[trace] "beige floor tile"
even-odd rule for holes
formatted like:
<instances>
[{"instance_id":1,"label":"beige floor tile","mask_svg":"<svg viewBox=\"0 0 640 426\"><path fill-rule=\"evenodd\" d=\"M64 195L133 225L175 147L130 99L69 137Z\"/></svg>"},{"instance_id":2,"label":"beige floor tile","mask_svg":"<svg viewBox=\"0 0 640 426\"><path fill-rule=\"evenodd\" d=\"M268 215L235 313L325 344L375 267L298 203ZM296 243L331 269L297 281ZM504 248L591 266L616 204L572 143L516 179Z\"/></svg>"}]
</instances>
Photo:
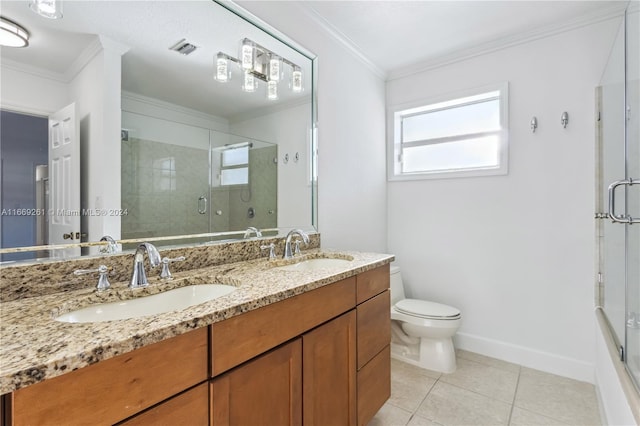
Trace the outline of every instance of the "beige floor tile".
<instances>
[{"instance_id":1,"label":"beige floor tile","mask_svg":"<svg viewBox=\"0 0 640 426\"><path fill-rule=\"evenodd\" d=\"M412 377L416 375L426 376L434 379L438 379L442 373L436 371L424 369L393 358L391 360L391 365L392 373L402 374L403 376Z\"/></svg>"},{"instance_id":2,"label":"beige floor tile","mask_svg":"<svg viewBox=\"0 0 640 426\"><path fill-rule=\"evenodd\" d=\"M471 352L459 349L456 349L456 355L460 360L460 358L476 362L498 368L510 371L516 372L520 372L520 365L511 363L497 359Z\"/></svg>"},{"instance_id":3,"label":"beige floor tile","mask_svg":"<svg viewBox=\"0 0 640 426\"><path fill-rule=\"evenodd\" d=\"M411 418L411 419L407 426L442 426L440 424L428 419L415 415Z\"/></svg>"},{"instance_id":4,"label":"beige floor tile","mask_svg":"<svg viewBox=\"0 0 640 426\"><path fill-rule=\"evenodd\" d=\"M511 408L510 404L487 397L471 391L438 381L425 400L417 410L416 415L446 426L454 426L471 425L475 426L488 425L494 426L507 424Z\"/></svg>"},{"instance_id":5,"label":"beige floor tile","mask_svg":"<svg viewBox=\"0 0 640 426\"><path fill-rule=\"evenodd\" d=\"M394 406L387 402L383 406L368 424L368 426L403 426L407 424L411 417L411 412Z\"/></svg>"},{"instance_id":6,"label":"beige floor tile","mask_svg":"<svg viewBox=\"0 0 640 426\"><path fill-rule=\"evenodd\" d=\"M572 425L600 425L600 420L598 404L596 397L594 385L522 367L514 405L544 416Z\"/></svg>"},{"instance_id":7,"label":"beige floor tile","mask_svg":"<svg viewBox=\"0 0 640 426\"><path fill-rule=\"evenodd\" d=\"M513 401L518 381L518 371L512 371L498 368L462 358L458 358L457 369L453 374L442 374L440 381L448 383L511 404Z\"/></svg>"},{"instance_id":8,"label":"beige floor tile","mask_svg":"<svg viewBox=\"0 0 640 426\"><path fill-rule=\"evenodd\" d=\"M392 405L414 412L425 398L437 380L425 375L410 375L403 372L392 372L391 383L391 395L388 401Z\"/></svg>"},{"instance_id":9,"label":"beige floor tile","mask_svg":"<svg viewBox=\"0 0 640 426\"><path fill-rule=\"evenodd\" d=\"M538 414L532 412L518 407L513 407L513 409L509 425L512 426L562 426L567 425L555 419L554 419Z\"/></svg>"}]
</instances>

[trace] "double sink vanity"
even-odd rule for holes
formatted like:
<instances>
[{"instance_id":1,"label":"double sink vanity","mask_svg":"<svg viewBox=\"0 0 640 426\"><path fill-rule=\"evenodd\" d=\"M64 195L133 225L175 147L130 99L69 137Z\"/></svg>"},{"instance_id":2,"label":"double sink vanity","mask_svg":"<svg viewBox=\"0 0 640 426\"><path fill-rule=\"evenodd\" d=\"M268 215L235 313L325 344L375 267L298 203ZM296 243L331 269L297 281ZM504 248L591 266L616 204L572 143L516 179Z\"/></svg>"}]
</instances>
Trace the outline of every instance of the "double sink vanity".
<instances>
[{"instance_id":1,"label":"double sink vanity","mask_svg":"<svg viewBox=\"0 0 640 426\"><path fill-rule=\"evenodd\" d=\"M0 269L0 392L2 425L43 424L161 424L208 425L367 424L390 395L390 326L389 265L394 256L383 254L322 250L318 234L312 236L308 250L290 259L267 259L261 255L261 244L282 245L282 239L257 239L225 244L166 250L161 255L171 257L185 256L185 260L172 265L173 277L160 279L159 268L150 269L145 258L149 286L129 289L132 254L123 254L20 266L7 266ZM97 275L74 276L74 269L95 269L102 263L109 268L110 289L96 291Z\"/></svg>"}]
</instances>

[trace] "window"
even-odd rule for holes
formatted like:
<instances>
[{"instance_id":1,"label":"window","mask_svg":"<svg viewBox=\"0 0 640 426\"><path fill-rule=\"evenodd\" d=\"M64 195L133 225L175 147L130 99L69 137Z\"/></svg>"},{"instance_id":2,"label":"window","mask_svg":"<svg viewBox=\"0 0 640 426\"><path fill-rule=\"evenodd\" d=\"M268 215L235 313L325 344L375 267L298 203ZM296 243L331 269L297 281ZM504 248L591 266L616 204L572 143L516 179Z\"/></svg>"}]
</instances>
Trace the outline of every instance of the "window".
<instances>
[{"instance_id":1,"label":"window","mask_svg":"<svg viewBox=\"0 0 640 426\"><path fill-rule=\"evenodd\" d=\"M240 146L228 148L221 152L221 185L226 186L230 185L247 184L249 177L248 173L249 171L249 144L240 144Z\"/></svg>"},{"instance_id":2,"label":"window","mask_svg":"<svg viewBox=\"0 0 640 426\"><path fill-rule=\"evenodd\" d=\"M502 85L471 91L442 100L402 106L392 110L390 116L392 121L393 137L389 144L389 180L399 180L494 175L506 174L508 153L508 87L506 83Z\"/></svg>"}]
</instances>

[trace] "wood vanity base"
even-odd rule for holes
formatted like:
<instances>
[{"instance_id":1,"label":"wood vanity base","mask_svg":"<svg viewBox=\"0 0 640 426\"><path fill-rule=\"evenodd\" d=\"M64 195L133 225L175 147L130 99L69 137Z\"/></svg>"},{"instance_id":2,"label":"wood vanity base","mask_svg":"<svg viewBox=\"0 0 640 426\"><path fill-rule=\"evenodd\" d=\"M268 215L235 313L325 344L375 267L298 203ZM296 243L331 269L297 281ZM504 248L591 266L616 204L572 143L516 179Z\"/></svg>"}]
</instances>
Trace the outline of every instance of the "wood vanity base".
<instances>
[{"instance_id":1,"label":"wood vanity base","mask_svg":"<svg viewBox=\"0 0 640 426\"><path fill-rule=\"evenodd\" d=\"M390 329L389 264L358 275L139 349L19 390L3 396L0 415L1 425L9 425L118 424L130 426L157 424L218 425L274 424L281 425L366 425L390 395Z\"/></svg>"}]
</instances>

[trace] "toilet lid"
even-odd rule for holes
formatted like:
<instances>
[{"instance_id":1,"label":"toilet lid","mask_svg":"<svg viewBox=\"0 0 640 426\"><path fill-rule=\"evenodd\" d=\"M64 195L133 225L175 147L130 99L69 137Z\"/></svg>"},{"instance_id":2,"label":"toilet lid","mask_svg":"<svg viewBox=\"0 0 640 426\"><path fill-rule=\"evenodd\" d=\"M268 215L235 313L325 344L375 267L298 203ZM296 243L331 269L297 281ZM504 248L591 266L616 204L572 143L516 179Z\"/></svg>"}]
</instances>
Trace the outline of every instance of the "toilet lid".
<instances>
[{"instance_id":1,"label":"toilet lid","mask_svg":"<svg viewBox=\"0 0 640 426\"><path fill-rule=\"evenodd\" d=\"M413 299L405 299L396 303L395 307L397 311L411 315L428 318L451 319L456 319L460 317L460 311L453 307L438 303L428 301Z\"/></svg>"}]
</instances>

